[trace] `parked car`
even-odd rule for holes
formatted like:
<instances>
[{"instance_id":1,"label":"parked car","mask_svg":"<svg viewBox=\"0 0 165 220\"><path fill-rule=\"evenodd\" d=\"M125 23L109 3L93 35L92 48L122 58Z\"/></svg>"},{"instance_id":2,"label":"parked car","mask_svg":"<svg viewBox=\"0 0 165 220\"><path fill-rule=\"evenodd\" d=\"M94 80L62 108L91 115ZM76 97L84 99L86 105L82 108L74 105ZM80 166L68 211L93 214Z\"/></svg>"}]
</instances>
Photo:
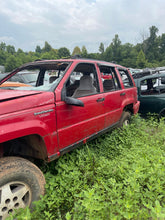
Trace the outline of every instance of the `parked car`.
<instances>
[{"instance_id":1,"label":"parked car","mask_svg":"<svg viewBox=\"0 0 165 220\"><path fill-rule=\"evenodd\" d=\"M142 72L144 70L140 69L128 68L130 72L132 75L135 74Z\"/></svg>"},{"instance_id":2,"label":"parked car","mask_svg":"<svg viewBox=\"0 0 165 220\"><path fill-rule=\"evenodd\" d=\"M78 72L73 72L70 77L73 83L77 80L81 80L80 79L82 75L82 73Z\"/></svg>"},{"instance_id":3,"label":"parked car","mask_svg":"<svg viewBox=\"0 0 165 220\"><path fill-rule=\"evenodd\" d=\"M21 71L15 75L14 76L10 78L10 81L23 83L33 85L31 86L35 86L36 81L38 76L38 72L34 71Z\"/></svg>"},{"instance_id":4,"label":"parked car","mask_svg":"<svg viewBox=\"0 0 165 220\"><path fill-rule=\"evenodd\" d=\"M101 134L115 127L120 127L124 124L128 124L132 115L137 113L139 108L139 102L137 99L137 89L133 79L127 68L121 66L116 64L96 60L82 59L75 59L49 60L36 61L24 65L11 72L5 79L7 80L23 71L38 71L38 76L34 85L30 87L10 87L10 90L0 90L0 208L0 219L3 220L16 208L23 208L31 205L33 201L39 199L40 194L44 194L44 189L45 181L44 176L39 168L31 162L37 159L41 159L48 162L58 158L65 153ZM52 83L44 84L45 74L55 71L57 77ZM73 72L81 73L81 77L78 79L79 83L77 84L72 80ZM102 81L102 75L110 76ZM5 83L3 78L0 83Z\"/></svg>"},{"instance_id":5,"label":"parked car","mask_svg":"<svg viewBox=\"0 0 165 220\"><path fill-rule=\"evenodd\" d=\"M38 72L34 70L30 71L32 70L24 70L26 71L21 71L16 74L8 79L8 81L13 82L23 83L28 85L35 86L35 84L37 80L38 76ZM49 84L49 72L46 72L45 75L44 80L44 84ZM9 75L5 73L6 74L0 74L0 79L4 78L2 77Z\"/></svg>"},{"instance_id":6,"label":"parked car","mask_svg":"<svg viewBox=\"0 0 165 220\"><path fill-rule=\"evenodd\" d=\"M147 76L146 71L144 76L141 75L141 77L134 79L136 85L138 89L138 99L140 102L140 106L139 113L140 113L145 116L148 113L155 113L159 115L159 117L164 116L165 116L165 71L162 69L155 68L155 72L149 72Z\"/></svg>"}]
</instances>

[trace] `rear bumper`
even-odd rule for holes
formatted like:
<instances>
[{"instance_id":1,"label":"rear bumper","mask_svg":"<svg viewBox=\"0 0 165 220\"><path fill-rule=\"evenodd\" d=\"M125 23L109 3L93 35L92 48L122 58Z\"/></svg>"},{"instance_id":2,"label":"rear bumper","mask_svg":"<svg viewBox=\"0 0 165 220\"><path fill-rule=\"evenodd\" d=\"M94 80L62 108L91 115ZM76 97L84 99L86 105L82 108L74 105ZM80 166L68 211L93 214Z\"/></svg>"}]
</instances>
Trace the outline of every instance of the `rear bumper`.
<instances>
[{"instance_id":1,"label":"rear bumper","mask_svg":"<svg viewBox=\"0 0 165 220\"><path fill-rule=\"evenodd\" d=\"M139 110L140 105L140 101L136 101L138 102L133 106L134 114L137 114Z\"/></svg>"}]
</instances>

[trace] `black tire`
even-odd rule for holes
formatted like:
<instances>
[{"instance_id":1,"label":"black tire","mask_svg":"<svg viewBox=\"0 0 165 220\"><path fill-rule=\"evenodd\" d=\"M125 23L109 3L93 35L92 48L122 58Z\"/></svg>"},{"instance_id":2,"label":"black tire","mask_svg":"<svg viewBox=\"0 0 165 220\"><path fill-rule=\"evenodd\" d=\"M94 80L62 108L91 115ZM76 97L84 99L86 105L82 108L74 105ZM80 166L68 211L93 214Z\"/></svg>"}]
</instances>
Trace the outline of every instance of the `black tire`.
<instances>
[{"instance_id":1,"label":"black tire","mask_svg":"<svg viewBox=\"0 0 165 220\"><path fill-rule=\"evenodd\" d=\"M165 110L163 110L165 109L161 110L158 117L159 119L164 118L165 118Z\"/></svg>"},{"instance_id":2,"label":"black tire","mask_svg":"<svg viewBox=\"0 0 165 220\"><path fill-rule=\"evenodd\" d=\"M28 160L18 157L3 157L5 158L0 158L0 220L4 220L10 214L8 213L12 213L14 209L23 208L27 206L32 207L32 202L39 199L41 194L42 195L43 195L45 191L44 187L45 183L45 179L43 174L39 168Z\"/></svg>"},{"instance_id":3,"label":"black tire","mask_svg":"<svg viewBox=\"0 0 165 220\"><path fill-rule=\"evenodd\" d=\"M123 125L127 126L130 122L131 118L131 113L127 111L123 111L119 124L120 129Z\"/></svg>"}]
</instances>

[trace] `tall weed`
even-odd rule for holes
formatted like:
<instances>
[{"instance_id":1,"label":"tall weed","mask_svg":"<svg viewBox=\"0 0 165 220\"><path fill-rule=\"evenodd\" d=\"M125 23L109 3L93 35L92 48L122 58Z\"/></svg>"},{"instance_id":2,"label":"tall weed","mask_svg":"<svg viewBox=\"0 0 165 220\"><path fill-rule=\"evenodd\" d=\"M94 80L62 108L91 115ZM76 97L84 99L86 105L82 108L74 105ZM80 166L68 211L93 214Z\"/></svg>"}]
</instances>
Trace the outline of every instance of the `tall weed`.
<instances>
[{"instance_id":1,"label":"tall weed","mask_svg":"<svg viewBox=\"0 0 165 220\"><path fill-rule=\"evenodd\" d=\"M35 207L32 212L28 212L27 209L19 211L15 216L18 219L49 219L84 220L130 219L165 219L165 128L164 121L159 122L152 118L145 120L135 116L131 124L127 127L121 129L117 129L92 141L78 149L65 155L58 160L49 165L45 174L46 180L46 194L42 197L40 201L35 202Z\"/></svg>"}]
</instances>

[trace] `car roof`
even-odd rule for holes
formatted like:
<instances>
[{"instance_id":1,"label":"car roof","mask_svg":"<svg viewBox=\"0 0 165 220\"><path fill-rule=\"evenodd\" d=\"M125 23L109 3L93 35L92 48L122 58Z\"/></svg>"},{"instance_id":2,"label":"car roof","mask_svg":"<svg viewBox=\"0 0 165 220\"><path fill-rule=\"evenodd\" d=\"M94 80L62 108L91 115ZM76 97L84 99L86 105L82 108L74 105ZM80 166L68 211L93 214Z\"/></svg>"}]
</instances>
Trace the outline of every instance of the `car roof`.
<instances>
[{"instance_id":1,"label":"car roof","mask_svg":"<svg viewBox=\"0 0 165 220\"><path fill-rule=\"evenodd\" d=\"M83 58L69 58L67 59L48 60L37 60L33 62L27 63L23 65L20 67L19 68L19 69L23 69L30 66L32 67L35 66L43 66L44 64L46 65L50 65L56 63L62 63L60 62L66 63L77 62L77 63L80 62L97 63L101 65L108 65L114 67L125 68L127 67L124 67L115 63L111 62L104 61L100 60L91 59Z\"/></svg>"},{"instance_id":2,"label":"car roof","mask_svg":"<svg viewBox=\"0 0 165 220\"><path fill-rule=\"evenodd\" d=\"M157 73L145 76L140 78L134 79L134 81L138 81L138 80L142 81L142 80L156 78L161 77L165 77L165 72L160 73L162 72L158 73Z\"/></svg>"},{"instance_id":3,"label":"car roof","mask_svg":"<svg viewBox=\"0 0 165 220\"><path fill-rule=\"evenodd\" d=\"M165 73L165 67L157 67L155 68L147 68L143 69L143 71L136 73L132 74L132 75L135 81L135 79L137 79L142 78L146 76L147 76L147 77L151 75L151 79L153 75L156 74L161 74Z\"/></svg>"}]
</instances>

